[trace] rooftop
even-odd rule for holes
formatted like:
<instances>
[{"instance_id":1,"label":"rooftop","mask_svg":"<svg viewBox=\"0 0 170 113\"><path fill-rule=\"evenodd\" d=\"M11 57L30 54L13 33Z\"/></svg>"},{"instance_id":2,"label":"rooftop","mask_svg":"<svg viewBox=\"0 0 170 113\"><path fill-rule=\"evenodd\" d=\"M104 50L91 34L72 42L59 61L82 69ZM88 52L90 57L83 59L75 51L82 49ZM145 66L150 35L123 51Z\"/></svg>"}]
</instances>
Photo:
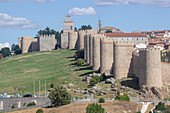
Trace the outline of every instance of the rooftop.
<instances>
[{"instance_id":1,"label":"rooftop","mask_svg":"<svg viewBox=\"0 0 170 113\"><path fill-rule=\"evenodd\" d=\"M139 33L103 33L107 35L105 36L112 37L147 37L143 34Z\"/></svg>"}]
</instances>

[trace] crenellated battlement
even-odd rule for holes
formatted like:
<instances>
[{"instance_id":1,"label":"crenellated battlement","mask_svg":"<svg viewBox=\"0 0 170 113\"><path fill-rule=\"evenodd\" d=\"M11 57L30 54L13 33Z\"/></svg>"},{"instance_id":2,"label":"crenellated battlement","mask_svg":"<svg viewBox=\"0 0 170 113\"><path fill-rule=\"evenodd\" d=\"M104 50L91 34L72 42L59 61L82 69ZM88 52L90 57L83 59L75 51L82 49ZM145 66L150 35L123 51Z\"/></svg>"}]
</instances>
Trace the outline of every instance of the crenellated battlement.
<instances>
[{"instance_id":1,"label":"crenellated battlement","mask_svg":"<svg viewBox=\"0 0 170 113\"><path fill-rule=\"evenodd\" d=\"M141 51L160 51L160 48L140 48L142 49L138 49Z\"/></svg>"},{"instance_id":2,"label":"crenellated battlement","mask_svg":"<svg viewBox=\"0 0 170 113\"><path fill-rule=\"evenodd\" d=\"M39 37L55 37L55 35L53 34L51 35L39 35Z\"/></svg>"},{"instance_id":3,"label":"crenellated battlement","mask_svg":"<svg viewBox=\"0 0 170 113\"><path fill-rule=\"evenodd\" d=\"M134 45L133 41L115 41L115 45Z\"/></svg>"}]
</instances>

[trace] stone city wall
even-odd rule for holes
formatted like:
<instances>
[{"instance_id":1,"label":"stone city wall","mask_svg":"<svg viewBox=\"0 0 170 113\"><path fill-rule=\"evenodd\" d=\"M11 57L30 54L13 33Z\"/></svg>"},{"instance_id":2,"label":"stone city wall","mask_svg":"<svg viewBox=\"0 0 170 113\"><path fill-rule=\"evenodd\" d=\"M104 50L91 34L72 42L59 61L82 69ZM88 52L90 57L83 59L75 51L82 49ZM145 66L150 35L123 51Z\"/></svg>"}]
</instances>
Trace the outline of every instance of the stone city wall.
<instances>
[{"instance_id":1,"label":"stone city wall","mask_svg":"<svg viewBox=\"0 0 170 113\"><path fill-rule=\"evenodd\" d=\"M62 34L61 35L61 48L63 49L67 49L68 47L68 35L70 35L66 32Z\"/></svg>"},{"instance_id":2,"label":"stone city wall","mask_svg":"<svg viewBox=\"0 0 170 113\"><path fill-rule=\"evenodd\" d=\"M140 63L140 67L139 84L140 86L145 85L147 85L149 87L162 87L162 79L161 66L160 49L154 48L148 48L146 49L141 49L139 55Z\"/></svg>"},{"instance_id":3,"label":"stone city wall","mask_svg":"<svg viewBox=\"0 0 170 113\"><path fill-rule=\"evenodd\" d=\"M69 36L68 39L68 48L71 49L77 48L77 45L76 47L78 39L77 32L70 32L68 36Z\"/></svg>"},{"instance_id":4,"label":"stone city wall","mask_svg":"<svg viewBox=\"0 0 170 113\"><path fill-rule=\"evenodd\" d=\"M100 55L101 53L100 58L100 69L102 70L100 70L102 74L105 73L106 75L111 74L113 74L112 68L113 70L114 52L114 48L113 50L114 46L114 43L112 39L108 38L102 38L101 41L101 46Z\"/></svg>"},{"instance_id":5,"label":"stone city wall","mask_svg":"<svg viewBox=\"0 0 170 113\"><path fill-rule=\"evenodd\" d=\"M115 51L114 56L115 54L114 70L114 75L115 79L120 79L129 77L128 76L128 74L130 69L131 59L132 59L133 45L134 45L133 42L128 42L116 41L115 44Z\"/></svg>"},{"instance_id":6,"label":"stone city wall","mask_svg":"<svg viewBox=\"0 0 170 113\"><path fill-rule=\"evenodd\" d=\"M32 51L31 45L33 40L32 37L21 37L21 47L22 53L27 53Z\"/></svg>"},{"instance_id":7,"label":"stone city wall","mask_svg":"<svg viewBox=\"0 0 170 113\"><path fill-rule=\"evenodd\" d=\"M6 112L19 110L32 108L39 107L46 107L51 105L51 102L49 98L0 98L0 112ZM35 102L36 104L36 106L28 107L27 105L32 102ZM15 105L15 106L17 108L11 107Z\"/></svg>"},{"instance_id":8,"label":"stone city wall","mask_svg":"<svg viewBox=\"0 0 170 113\"><path fill-rule=\"evenodd\" d=\"M55 35L40 35L38 39L39 47L39 51L50 51L55 49L56 42L55 37Z\"/></svg>"},{"instance_id":9,"label":"stone city wall","mask_svg":"<svg viewBox=\"0 0 170 113\"><path fill-rule=\"evenodd\" d=\"M162 74L163 83L166 85L170 85L170 63L168 63L162 62L161 65L162 72L161 70Z\"/></svg>"}]
</instances>

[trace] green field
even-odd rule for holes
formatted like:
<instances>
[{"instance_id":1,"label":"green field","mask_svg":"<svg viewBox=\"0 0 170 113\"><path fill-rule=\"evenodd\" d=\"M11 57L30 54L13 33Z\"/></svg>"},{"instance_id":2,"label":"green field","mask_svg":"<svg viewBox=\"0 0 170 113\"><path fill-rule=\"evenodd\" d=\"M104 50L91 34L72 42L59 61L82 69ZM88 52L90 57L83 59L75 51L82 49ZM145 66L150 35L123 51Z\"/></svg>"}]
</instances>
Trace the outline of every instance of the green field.
<instances>
[{"instance_id":1,"label":"green field","mask_svg":"<svg viewBox=\"0 0 170 113\"><path fill-rule=\"evenodd\" d=\"M54 83L55 87L57 85L68 85L66 84L71 83L75 84L75 88L83 88L87 87L87 83L86 85L82 80L84 76L85 75L92 72L91 67L84 65L86 66L79 66L75 65L75 61L73 57L73 56L76 51L77 50L57 50L59 51L39 52L35 52L18 55L6 58L2 60L0 60L0 93L5 93L12 94L20 92L21 95L26 94L28 93L33 94L33 81L35 81L36 93L38 96L38 89L39 79L41 82L41 94L45 93L44 92L45 86L45 79L47 84L47 89L49 89L51 83Z\"/></svg>"}]
</instances>

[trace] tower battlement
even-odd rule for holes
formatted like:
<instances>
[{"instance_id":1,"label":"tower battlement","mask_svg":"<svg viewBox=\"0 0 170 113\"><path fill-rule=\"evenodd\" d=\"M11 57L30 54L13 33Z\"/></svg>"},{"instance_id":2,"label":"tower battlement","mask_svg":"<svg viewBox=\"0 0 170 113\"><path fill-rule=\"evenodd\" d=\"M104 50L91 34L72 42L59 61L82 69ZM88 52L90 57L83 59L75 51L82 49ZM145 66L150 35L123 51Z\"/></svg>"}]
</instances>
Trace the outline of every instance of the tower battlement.
<instances>
[{"instance_id":1,"label":"tower battlement","mask_svg":"<svg viewBox=\"0 0 170 113\"><path fill-rule=\"evenodd\" d=\"M55 37L55 35L53 34L51 35L39 35L39 37Z\"/></svg>"},{"instance_id":2,"label":"tower battlement","mask_svg":"<svg viewBox=\"0 0 170 113\"><path fill-rule=\"evenodd\" d=\"M115 44L118 45L134 45L133 41L115 41Z\"/></svg>"}]
</instances>

